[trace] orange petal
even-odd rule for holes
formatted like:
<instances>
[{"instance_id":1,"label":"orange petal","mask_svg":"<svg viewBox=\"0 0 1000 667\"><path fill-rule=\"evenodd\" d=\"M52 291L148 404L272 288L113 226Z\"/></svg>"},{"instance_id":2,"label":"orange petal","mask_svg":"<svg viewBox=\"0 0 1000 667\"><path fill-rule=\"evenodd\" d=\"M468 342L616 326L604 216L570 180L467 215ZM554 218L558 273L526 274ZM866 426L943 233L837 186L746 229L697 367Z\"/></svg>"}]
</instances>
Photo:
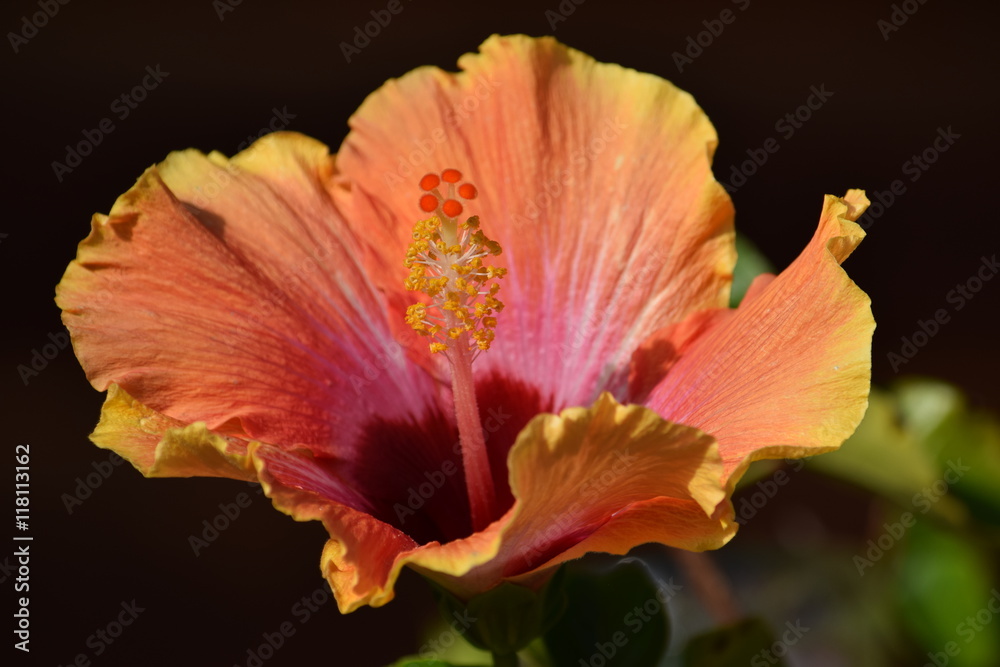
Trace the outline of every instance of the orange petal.
<instances>
[{"instance_id":1,"label":"orange petal","mask_svg":"<svg viewBox=\"0 0 1000 667\"><path fill-rule=\"evenodd\" d=\"M149 408L185 424L203 422L214 432L287 445L304 445L326 453L342 453L359 438L366 418L405 419L422 414L435 395L433 379L411 362L392 334L394 326L402 327L402 312L392 313L355 256L363 256L362 242L346 228L327 191L333 168L326 146L298 134L268 135L230 161L217 153L205 156L193 150L172 154L162 165L149 169L134 187L117 201L109 216L95 215L90 236L82 242L56 293L77 354L94 386L103 390L114 382Z\"/></svg>"},{"instance_id":2,"label":"orange petal","mask_svg":"<svg viewBox=\"0 0 1000 667\"><path fill-rule=\"evenodd\" d=\"M392 599L392 588L401 568L409 565L463 597L471 597L507 579L529 580L542 571L592 550L623 554L636 545L651 541L696 550L722 546L737 529L721 483L722 466L714 439L693 428L669 423L642 406L622 406L605 392L591 408L571 408L558 415L539 415L524 428L510 454L511 485L517 500L513 508L485 530L464 539L419 545L390 525L325 499L333 476L321 479L305 459L262 446L253 452L260 477L276 505L299 520L322 519L331 535L321 565L335 592L342 611L347 612L365 604L380 605Z\"/></svg>"},{"instance_id":3,"label":"orange petal","mask_svg":"<svg viewBox=\"0 0 1000 667\"><path fill-rule=\"evenodd\" d=\"M692 314L682 322L668 326L654 333L641 344L633 353L629 379L629 402L644 403L650 392L668 373L670 369L677 361L695 342L709 330L733 315L733 311L726 309L710 309Z\"/></svg>"},{"instance_id":4,"label":"orange petal","mask_svg":"<svg viewBox=\"0 0 1000 667\"><path fill-rule=\"evenodd\" d=\"M222 436L208 431L203 424L184 425L150 409L133 398L113 383L109 388L99 422L90 439L100 447L112 450L130 462L147 477L185 477L196 476L219 477L256 481L256 475L247 458L248 443L235 438Z\"/></svg>"},{"instance_id":5,"label":"orange petal","mask_svg":"<svg viewBox=\"0 0 1000 667\"><path fill-rule=\"evenodd\" d=\"M630 352L653 331L680 320L693 311L726 305L734 257L731 201L712 175L710 164L717 140L713 127L691 96L658 77L599 62L550 38L490 37L478 53L462 56L458 75L425 66L385 85L365 101L350 122L352 130L338 154L338 166L353 188L340 199L349 218L368 221L385 234L384 245L402 258L413 221L420 217L418 180L424 173L454 166L479 187L479 197L466 206L481 217L483 230L505 248L497 263L510 269L499 296L507 306L499 318L496 341L477 363L477 372L503 371L539 388L557 407L590 404L604 387L623 395ZM384 280L401 282L403 269L395 268Z\"/></svg>"},{"instance_id":6,"label":"orange petal","mask_svg":"<svg viewBox=\"0 0 1000 667\"><path fill-rule=\"evenodd\" d=\"M735 313L697 339L671 367L665 379L651 392L646 404L667 419L697 427L717 438L731 486L751 461L762 458L806 456L836 449L854 430L865 412L870 382L871 337L874 327L868 296L853 283L840 266L866 234L855 222L869 204L862 191L852 190L842 199L827 195L817 232L799 257L777 277L760 277Z\"/></svg>"}]
</instances>

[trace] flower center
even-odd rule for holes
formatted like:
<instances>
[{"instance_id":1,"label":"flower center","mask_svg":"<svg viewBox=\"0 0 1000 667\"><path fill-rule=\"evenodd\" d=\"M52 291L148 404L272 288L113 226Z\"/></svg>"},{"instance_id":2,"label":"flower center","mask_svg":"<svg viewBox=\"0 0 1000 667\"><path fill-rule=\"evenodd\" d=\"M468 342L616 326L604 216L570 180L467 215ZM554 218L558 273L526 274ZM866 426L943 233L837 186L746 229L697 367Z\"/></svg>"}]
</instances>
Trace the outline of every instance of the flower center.
<instances>
[{"instance_id":1,"label":"flower center","mask_svg":"<svg viewBox=\"0 0 1000 667\"><path fill-rule=\"evenodd\" d=\"M496 497L476 397L471 362L489 347L495 336L496 316L505 306L495 297L507 269L484 265L483 258L501 254L501 247L481 231L478 215L459 222L465 206L458 199L473 200L478 195L475 186L462 180L462 174L456 169L446 169L440 174L427 174L419 182L424 193L419 200L420 209L435 216L416 222L404 264L410 271L405 283L406 290L423 292L429 300L411 305L406 312L406 322L419 334L430 338L431 353L444 353L452 369L452 387L473 527L478 532L495 519ZM441 191L446 185L446 197Z\"/></svg>"}]
</instances>

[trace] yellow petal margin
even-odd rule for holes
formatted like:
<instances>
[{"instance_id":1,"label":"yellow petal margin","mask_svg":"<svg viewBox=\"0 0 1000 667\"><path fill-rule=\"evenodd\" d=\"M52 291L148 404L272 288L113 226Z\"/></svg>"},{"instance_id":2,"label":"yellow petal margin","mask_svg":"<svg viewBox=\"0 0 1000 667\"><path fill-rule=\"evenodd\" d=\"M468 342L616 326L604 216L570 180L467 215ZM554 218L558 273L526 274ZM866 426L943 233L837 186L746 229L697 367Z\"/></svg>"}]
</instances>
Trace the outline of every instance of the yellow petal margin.
<instances>
[{"instance_id":1,"label":"yellow petal margin","mask_svg":"<svg viewBox=\"0 0 1000 667\"><path fill-rule=\"evenodd\" d=\"M322 520L331 536L321 557L321 568L336 595L343 614L365 605L380 606L393 599L393 587L402 567L408 565L462 597L469 598L509 579L530 585L543 579L550 568L591 551L621 554L640 544L654 542L695 550L718 548L735 534L732 507L724 490L722 462L715 439L696 429L668 422L642 406L620 404L606 392L590 407L574 407L557 414L539 414L523 429L509 455L510 482L516 501L509 511L486 529L467 538L443 544L435 542L419 545L394 527L308 491L281 485L276 477L291 478L308 468L306 457L264 445L252 453L262 483L277 508L300 520Z\"/></svg>"},{"instance_id":2,"label":"yellow petal margin","mask_svg":"<svg viewBox=\"0 0 1000 667\"><path fill-rule=\"evenodd\" d=\"M669 422L644 406L619 404L610 394L604 392L590 408L574 407L557 414L540 414L524 427L509 455L510 484L517 500L502 531L498 556L467 574L462 581L438 580L454 589L468 586L468 594L506 579L525 582L533 580L540 572L593 551L624 555L635 546L653 542L696 551L721 547L735 534L736 527L723 483L724 465L714 438L694 428Z\"/></svg>"},{"instance_id":3,"label":"yellow petal margin","mask_svg":"<svg viewBox=\"0 0 1000 667\"><path fill-rule=\"evenodd\" d=\"M127 460L146 477L187 477L198 476L230 478L255 482L257 478L250 456L255 444L223 436L209 431L203 422L185 425L151 409L132 397L118 385L112 384L109 388L98 425L90 436L92 441L100 447L112 450Z\"/></svg>"}]
</instances>

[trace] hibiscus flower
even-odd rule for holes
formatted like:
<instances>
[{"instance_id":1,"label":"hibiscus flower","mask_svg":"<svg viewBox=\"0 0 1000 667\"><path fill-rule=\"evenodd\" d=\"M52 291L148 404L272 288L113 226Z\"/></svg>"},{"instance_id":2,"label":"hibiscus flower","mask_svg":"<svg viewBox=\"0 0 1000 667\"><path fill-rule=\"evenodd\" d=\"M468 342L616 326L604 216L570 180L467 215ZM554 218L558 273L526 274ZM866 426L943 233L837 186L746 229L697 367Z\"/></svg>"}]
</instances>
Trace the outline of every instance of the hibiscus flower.
<instances>
[{"instance_id":1,"label":"hibiscus flower","mask_svg":"<svg viewBox=\"0 0 1000 667\"><path fill-rule=\"evenodd\" d=\"M735 253L732 202L710 171L716 131L691 97L663 79L594 60L549 38L493 37L460 61L457 75L426 66L385 84L350 119L351 130L336 156L316 140L294 133L270 134L233 158L190 150L170 154L94 222L56 292L77 355L94 387L108 394L92 441L121 454L147 477L217 476L260 482L276 507L299 520L322 520L330 535L320 562L343 612L387 603L402 567L410 566L465 600L507 581L538 587L559 563L596 551L620 554L649 541L691 550L717 549L735 534L732 488L753 459L810 455L835 449L852 433L867 407L873 322L868 299L839 266L865 236L855 221L869 202L859 190L825 198L815 235L781 275L758 277L737 310L727 309Z\"/></svg>"}]
</instances>

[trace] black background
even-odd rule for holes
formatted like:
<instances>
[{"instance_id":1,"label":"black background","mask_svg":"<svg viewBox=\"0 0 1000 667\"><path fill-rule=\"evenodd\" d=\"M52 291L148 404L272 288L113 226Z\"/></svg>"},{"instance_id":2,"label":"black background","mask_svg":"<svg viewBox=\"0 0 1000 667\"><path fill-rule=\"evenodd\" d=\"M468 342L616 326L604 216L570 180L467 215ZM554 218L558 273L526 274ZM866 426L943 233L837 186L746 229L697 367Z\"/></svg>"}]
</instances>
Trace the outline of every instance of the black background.
<instances>
[{"instance_id":1,"label":"black background","mask_svg":"<svg viewBox=\"0 0 1000 667\"><path fill-rule=\"evenodd\" d=\"M667 77L694 95L719 130L716 176L729 182L731 168L773 136L781 147L734 195L738 225L781 269L812 235L824 195L862 186L871 196L901 178L907 189L878 219L869 216L869 236L845 267L872 299L877 322L873 359L874 381L887 384L897 377L886 357L941 307L953 318L901 371L938 376L962 386L975 404L1000 410L995 347L1000 279L990 282L957 313L945 295L1000 249L992 197L997 187L996 10L989 3L906 2L916 12L886 40L877 23L894 12L890 2L814 3L751 1L745 12L727 0L685 4L587 0L553 28L545 14L560 2L471 4L403 0L403 10L348 64L339 45L387 4L243 1L221 16L211 0L182 3L96 2L72 1L14 53L7 36L0 50L3 72L5 213L0 224L3 277L3 427L12 477L14 444L30 442L32 458L31 656L25 664L66 665L83 652L97 665L246 665L247 651L288 620L297 632L266 665L380 665L418 646L416 635L431 598L416 577L404 575L396 602L341 617L329 600L308 624L292 613L293 604L322 585L317 565L325 533L319 524L296 524L259 497L197 558L187 539L248 486L220 480L144 480L126 465L117 469L69 514L62 498L109 456L86 441L103 398L88 385L71 351L63 350L25 384L18 369L61 328L52 293L95 211L105 212L145 168L175 149L193 147L230 154L271 120L276 108L294 115L287 128L317 137L335 149L345 136L347 118L383 81L426 63L454 70L456 59L493 33L549 34L599 59ZM146 611L99 657L86 639L133 599ZM116 129L59 182L51 166L107 116ZM141 82L149 65L170 73L124 121L111 110L111 102ZM727 7L737 18L680 72L673 57ZM806 101L814 85L834 94L791 138L782 138L774 123ZM902 164L931 145L941 127L961 136L915 183ZM36 1L5 3L0 28L7 35L40 10ZM9 575L2 583L5 638L15 595Z\"/></svg>"}]
</instances>

